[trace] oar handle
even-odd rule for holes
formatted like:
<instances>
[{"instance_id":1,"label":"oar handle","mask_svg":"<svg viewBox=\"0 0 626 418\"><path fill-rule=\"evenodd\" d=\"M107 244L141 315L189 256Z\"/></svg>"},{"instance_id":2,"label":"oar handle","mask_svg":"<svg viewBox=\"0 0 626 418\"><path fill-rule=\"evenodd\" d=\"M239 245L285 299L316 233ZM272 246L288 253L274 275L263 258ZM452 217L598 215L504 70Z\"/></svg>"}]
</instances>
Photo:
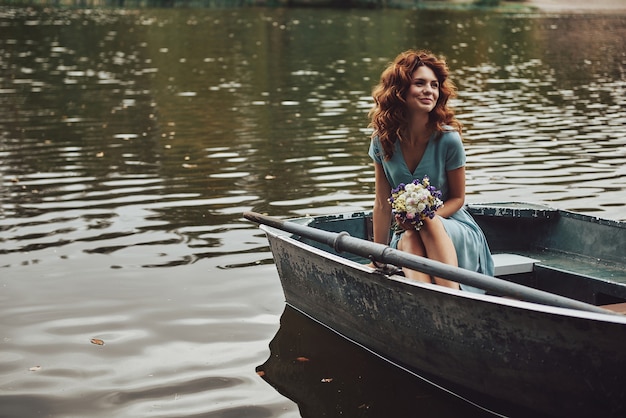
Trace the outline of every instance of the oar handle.
<instances>
[{"instance_id":1,"label":"oar handle","mask_svg":"<svg viewBox=\"0 0 626 418\"><path fill-rule=\"evenodd\" d=\"M597 306L497 278L449 265L433 260L397 250L390 247L351 236L346 232L335 233L280 219L252 212L244 212L243 216L248 220L310 239L325 244L339 252L344 251L381 262L407 268L461 283L470 286L481 288L498 294L545 305L568 308L598 313L615 315L616 313Z\"/></svg>"}]
</instances>

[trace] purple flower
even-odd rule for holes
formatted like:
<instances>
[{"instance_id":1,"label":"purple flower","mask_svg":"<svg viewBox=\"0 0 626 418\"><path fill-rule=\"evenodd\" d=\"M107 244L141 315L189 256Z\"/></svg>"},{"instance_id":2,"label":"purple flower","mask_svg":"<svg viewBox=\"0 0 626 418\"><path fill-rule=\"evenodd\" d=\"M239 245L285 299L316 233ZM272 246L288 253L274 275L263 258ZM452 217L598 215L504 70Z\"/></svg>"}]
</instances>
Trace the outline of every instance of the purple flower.
<instances>
[{"instance_id":1,"label":"purple flower","mask_svg":"<svg viewBox=\"0 0 626 418\"><path fill-rule=\"evenodd\" d=\"M388 200L392 207L392 212L399 216L401 223L408 223L413 225L418 231L423 224L425 218L433 219L436 211L444 204L441 199L442 193L430 184L428 176L424 176L422 180L415 179L410 183L411 187L407 187L404 183L399 184L396 188L392 189L392 194Z\"/></svg>"}]
</instances>

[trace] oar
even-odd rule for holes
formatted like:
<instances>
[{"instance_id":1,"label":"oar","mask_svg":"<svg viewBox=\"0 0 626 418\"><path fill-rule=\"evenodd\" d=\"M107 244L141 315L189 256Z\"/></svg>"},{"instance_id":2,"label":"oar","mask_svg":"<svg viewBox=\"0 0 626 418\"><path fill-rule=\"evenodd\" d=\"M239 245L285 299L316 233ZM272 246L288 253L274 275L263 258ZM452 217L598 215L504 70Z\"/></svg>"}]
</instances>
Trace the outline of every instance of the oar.
<instances>
[{"instance_id":1,"label":"oar","mask_svg":"<svg viewBox=\"0 0 626 418\"><path fill-rule=\"evenodd\" d=\"M247 219L256 223L266 225L325 244L333 248L338 252L347 252L367 258L399 267L404 267L471 286L476 287L504 296L546 305L606 314L616 313L597 306L493 277L452 266L430 259L414 255L394 249L388 246L350 236L347 232L335 233L251 212L246 212L242 215Z\"/></svg>"}]
</instances>

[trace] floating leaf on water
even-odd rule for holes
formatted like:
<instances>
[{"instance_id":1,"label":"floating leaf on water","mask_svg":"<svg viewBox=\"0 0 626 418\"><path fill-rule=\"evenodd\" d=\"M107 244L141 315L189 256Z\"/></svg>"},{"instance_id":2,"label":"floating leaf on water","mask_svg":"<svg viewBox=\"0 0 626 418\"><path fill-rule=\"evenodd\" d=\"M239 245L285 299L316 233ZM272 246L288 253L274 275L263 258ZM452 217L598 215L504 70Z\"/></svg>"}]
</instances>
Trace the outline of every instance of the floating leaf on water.
<instances>
[{"instance_id":1,"label":"floating leaf on water","mask_svg":"<svg viewBox=\"0 0 626 418\"><path fill-rule=\"evenodd\" d=\"M136 134L126 133L128 134L121 133L123 134L118 134L114 135L114 138L118 139L127 140L133 139L138 137L138 135Z\"/></svg>"},{"instance_id":2,"label":"floating leaf on water","mask_svg":"<svg viewBox=\"0 0 626 418\"><path fill-rule=\"evenodd\" d=\"M39 366L34 366L29 368L29 371L37 371L41 370L41 366L37 365Z\"/></svg>"},{"instance_id":3,"label":"floating leaf on water","mask_svg":"<svg viewBox=\"0 0 626 418\"><path fill-rule=\"evenodd\" d=\"M324 378L320 380L322 381L320 382L325 383L329 383L333 381L333 378Z\"/></svg>"},{"instance_id":4,"label":"floating leaf on water","mask_svg":"<svg viewBox=\"0 0 626 418\"><path fill-rule=\"evenodd\" d=\"M102 152L98 152L96 155L97 158L102 158L104 156L104 152L100 151Z\"/></svg>"},{"instance_id":5,"label":"floating leaf on water","mask_svg":"<svg viewBox=\"0 0 626 418\"><path fill-rule=\"evenodd\" d=\"M98 345L104 345L104 341L100 339L94 338L93 338L89 341L93 344Z\"/></svg>"},{"instance_id":6,"label":"floating leaf on water","mask_svg":"<svg viewBox=\"0 0 626 418\"><path fill-rule=\"evenodd\" d=\"M306 362L310 361L310 359L306 357L304 357L300 356L302 357L298 357L297 356L296 361L301 362Z\"/></svg>"}]
</instances>

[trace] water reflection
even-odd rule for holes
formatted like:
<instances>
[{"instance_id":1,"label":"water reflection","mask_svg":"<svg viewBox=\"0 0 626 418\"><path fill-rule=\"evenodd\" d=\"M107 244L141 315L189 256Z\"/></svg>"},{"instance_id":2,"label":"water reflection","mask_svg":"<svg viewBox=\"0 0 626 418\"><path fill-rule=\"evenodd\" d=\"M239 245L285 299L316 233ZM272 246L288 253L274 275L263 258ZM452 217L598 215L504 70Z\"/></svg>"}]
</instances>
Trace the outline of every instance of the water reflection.
<instances>
[{"instance_id":1,"label":"water reflection","mask_svg":"<svg viewBox=\"0 0 626 418\"><path fill-rule=\"evenodd\" d=\"M257 367L257 372L278 391L297 403L302 417L344 416L355 417L405 416L410 411L421 416L452 417L492 417L495 416L451 394L444 393L407 372L400 372L378 357L343 339L331 331L287 305L281 317L281 328L270 343L271 355L265 363Z\"/></svg>"},{"instance_id":2,"label":"water reflection","mask_svg":"<svg viewBox=\"0 0 626 418\"><path fill-rule=\"evenodd\" d=\"M64 189L51 190L37 175L73 183L67 187L91 187L82 193L112 190L99 181L104 176L128 175L131 183L139 178L162 183L144 201L198 197L231 195L246 189L262 209L280 212L288 205L297 214L336 198L352 209L371 193L371 172L365 152L368 131L364 130L370 90L393 45L412 44L418 39L433 49L446 49L462 92L456 107L466 127L472 180L468 187L473 199L509 198L555 202L579 200L586 191L595 204L564 203L567 209L603 212L616 218L614 191L622 192L623 136L609 127L623 125L623 89L621 39L624 29L623 18L598 16L593 26L583 17L541 19L425 11L379 13L363 11L355 16L336 11L322 12L250 10L195 12L111 13L107 21L101 12L92 17L75 12L62 16L66 26L81 19L94 28L86 37L68 37L56 18L22 16L24 26L49 28L54 34L49 41L18 31L6 41L21 75L12 79L13 88L7 97L20 96L19 105L14 101L5 126L20 130L20 146L10 146L7 153L11 179L21 181L23 199L38 202L36 193L50 200L66 194ZM425 35L442 26L447 28L436 43ZM186 193L167 196L161 192L184 187ZM381 37L378 28L392 25L395 29ZM304 190L315 201L300 200ZM333 166L334 175L318 175ZM599 23L605 26L600 35L594 36ZM584 192L571 191L583 182ZM445 24L454 17L456 25ZM511 178L511 170L521 175Z\"/></svg>"},{"instance_id":3,"label":"water reflection","mask_svg":"<svg viewBox=\"0 0 626 418\"><path fill-rule=\"evenodd\" d=\"M367 153L370 91L383 67L400 49L425 46L448 57L462 95L454 103L466 129L469 201L510 200L534 201L614 219L625 219L626 145L624 104L626 16L511 15L479 12L262 9L93 10L2 7L0 13L0 295L4 324L0 361L2 405L28 405L27 411L100 416L152 413L156 404L183 417L226 410L251 411L248 416L282 416L295 408L254 375L254 367L267 359L267 343L276 331L284 300L264 235L240 217L247 210L289 216L371 209L374 173ZM94 336L111 342L97 351L87 351ZM83 376L83 382L69 384L67 376ZM85 404L62 407L81 397ZM252 398L263 407L248 410ZM37 364L42 372L24 374ZM215 379L231 382L217 388Z\"/></svg>"}]
</instances>

